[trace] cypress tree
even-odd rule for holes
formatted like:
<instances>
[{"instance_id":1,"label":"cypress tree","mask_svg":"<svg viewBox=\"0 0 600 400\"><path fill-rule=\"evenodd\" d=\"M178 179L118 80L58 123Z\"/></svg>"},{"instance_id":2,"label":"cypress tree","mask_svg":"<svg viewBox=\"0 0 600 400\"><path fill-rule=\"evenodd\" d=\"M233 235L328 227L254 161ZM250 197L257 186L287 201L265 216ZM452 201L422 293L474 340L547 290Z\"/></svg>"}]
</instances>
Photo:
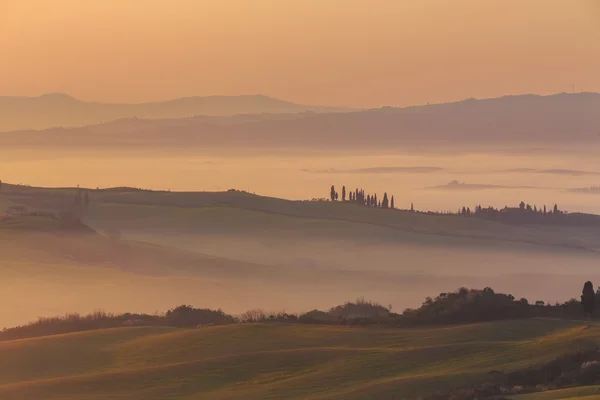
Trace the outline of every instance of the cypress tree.
<instances>
[{"instance_id":1,"label":"cypress tree","mask_svg":"<svg viewBox=\"0 0 600 400\"><path fill-rule=\"evenodd\" d=\"M595 294L592 282L587 280L584 285L581 298L581 301L584 311L591 317L595 307Z\"/></svg>"}]
</instances>

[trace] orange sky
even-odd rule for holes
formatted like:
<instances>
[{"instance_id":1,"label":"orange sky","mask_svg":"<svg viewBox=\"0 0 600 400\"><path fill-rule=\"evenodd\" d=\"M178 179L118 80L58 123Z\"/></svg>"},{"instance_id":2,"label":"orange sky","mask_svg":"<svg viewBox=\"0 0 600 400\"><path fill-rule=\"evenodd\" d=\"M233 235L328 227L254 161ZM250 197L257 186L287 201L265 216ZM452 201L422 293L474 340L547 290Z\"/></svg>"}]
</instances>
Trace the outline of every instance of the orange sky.
<instances>
[{"instance_id":1,"label":"orange sky","mask_svg":"<svg viewBox=\"0 0 600 400\"><path fill-rule=\"evenodd\" d=\"M65 92L82 99L109 102L141 102L196 95L261 93L301 103L363 107L394 106L521 93L551 93L571 90L574 83L577 90L600 91L600 0L173 0L0 0L0 95L37 95L49 92Z\"/></svg>"}]
</instances>

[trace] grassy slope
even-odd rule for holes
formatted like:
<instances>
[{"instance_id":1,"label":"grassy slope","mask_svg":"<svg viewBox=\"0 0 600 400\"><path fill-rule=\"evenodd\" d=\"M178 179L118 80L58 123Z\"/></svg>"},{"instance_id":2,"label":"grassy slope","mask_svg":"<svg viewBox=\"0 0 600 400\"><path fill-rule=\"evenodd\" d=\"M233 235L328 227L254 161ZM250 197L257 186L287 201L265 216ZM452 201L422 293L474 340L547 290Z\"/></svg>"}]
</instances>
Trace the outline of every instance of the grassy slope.
<instances>
[{"instance_id":1,"label":"grassy slope","mask_svg":"<svg viewBox=\"0 0 600 400\"><path fill-rule=\"evenodd\" d=\"M0 398L5 399L187 399L349 399L398 398L426 393L476 381L492 369L508 371L548 360L567 351L600 339L600 328L585 329L582 323L550 320L508 321L455 327L405 330L393 329L304 326L294 325L239 325L190 330L151 328L125 328L0 343Z\"/></svg>"},{"instance_id":2,"label":"grassy slope","mask_svg":"<svg viewBox=\"0 0 600 400\"><path fill-rule=\"evenodd\" d=\"M157 229L205 234L224 233L266 233L339 237L383 237L393 241L418 240L443 243L455 240L484 244L488 243L529 244L569 248L597 250L597 238L600 233L600 228L590 228L555 226L510 226L477 219L441 216L431 216L360 207L349 204L322 202L302 202L263 197L239 192L161 192L139 191L126 188L111 189L90 191L92 206L87 216L89 223L100 229L116 228L128 230L148 230ZM74 193L75 189L38 188L20 187L4 184L0 197L13 203L40 209L57 210L68 204Z\"/></svg>"}]
</instances>

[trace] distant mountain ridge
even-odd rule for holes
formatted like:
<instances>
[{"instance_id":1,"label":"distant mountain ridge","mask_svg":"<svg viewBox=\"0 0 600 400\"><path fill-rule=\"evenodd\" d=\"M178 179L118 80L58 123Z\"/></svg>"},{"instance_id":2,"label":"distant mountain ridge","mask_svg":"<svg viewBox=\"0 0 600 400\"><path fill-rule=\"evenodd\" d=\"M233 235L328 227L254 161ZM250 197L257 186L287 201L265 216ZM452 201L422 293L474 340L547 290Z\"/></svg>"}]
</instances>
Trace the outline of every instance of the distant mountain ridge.
<instances>
[{"instance_id":1,"label":"distant mountain ridge","mask_svg":"<svg viewBox=\"0 0 600 400\"><path fill-rule=\"evenodd\" d=\"M339 108L303 105L260 95L188 97L168 101L134 104L116 104L81 101L66 94L53 93L35 97L22 97L0 96L0 132L19 130L38 130L56 127L76 127L112 121L117 119L134 117L148 119L184 118L197 115L220 116L230 116L242 114L321 112L341 112L350 110Z\"/></svg>"},{"instance_id":2,"label":"distant mountain ridge","mask_svg":"<svg viewBox=\"0 0 600 400\"><path fill-rule=\"evenodd\" d=\"M283 113L255 114L228 116L198 116L191 118L153 119L125 118L105 123L78 128L6 133L0 135L0 145L123 146L151 146L243 148L360 148L428 148L453 146L460 148L484 145L493 149L503 145L536 147L548 145L561 147L567 145L600 146L600 93L563 93L549 96L527 95L480 100L470 99L460 102L400 108L384 108L341 113L331 112L313 112Z\"/></svg>"}]
</instances>

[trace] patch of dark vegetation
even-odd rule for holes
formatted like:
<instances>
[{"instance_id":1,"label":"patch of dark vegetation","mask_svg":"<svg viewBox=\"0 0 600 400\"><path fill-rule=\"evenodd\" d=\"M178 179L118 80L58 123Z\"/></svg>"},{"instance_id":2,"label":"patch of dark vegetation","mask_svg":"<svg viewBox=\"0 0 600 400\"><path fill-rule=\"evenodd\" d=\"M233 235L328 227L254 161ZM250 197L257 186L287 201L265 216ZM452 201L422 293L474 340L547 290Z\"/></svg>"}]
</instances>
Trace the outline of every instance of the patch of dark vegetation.
<instances>
[{"instance_id":1,"label":"patch of dark vegetation","mask_svg":"<svg viewBox=\"0 0 600 400\"><path fill-rule=\"evenodd\" d=\"M506 206L501 209L490 207L483 207L479 205L473 210L464 207L456 213L460 216L478 218L512 225L525 224L556 225L583 226L596 226L600 225L600 216L596 215L579 213L570 213L559 208L557 204L550 208L543 206L530 205L522 201L517 207L510 207Z\"/></svg>"},{"instance_id":2,"label":"patch of dark vegetation","mask_svg":"<svg viewBox=\"0 0 600 400\"><path fill-rule=\"evenodd\" d=\"M75 313L71 313L58 317L41 317L36 321L24 325L11 328L4 328L0 334L0 340L11 340L54 335L93 330L113 328L127 326L149 326L158 324L161 317L159 316L143 314L133 314L129 313L117 315L101 311L97 311L87 315L82 315Z\"/></svg>"},{"instance_id":3,"label":"patch of dark vegetation","mask_svg":"<svg viewBox=\"0 0 600 400\"><path fill-rule=\"evenodd\" d=\"M170 310L163 314L141 314L133 313L115 314L97 311L87 315L81 315L74 312L61 317L40 318L36 321L28 324L12 328L5 329L0 332L0 341L20 339L102 329L137 326L160 326L186 328L194 328L203 326L222 325L238 322L235 317L225 314L222 310L199 309L187 305L183 305Z\"/></svg>"},{"instance_id":4,"label":"patch of dark vegetation","mask_svg":"<svg viewBox=\"0 0 600 400\"><path fill-rule=\"evenodd\" d=\"M591 342L581 342L577 350L559 357L547 363L511 372L505 374L500 372L493 374L485 381L469 387L458 388L447 392L442 392L422 398L426 400L470 400L492 398L497 400L503 396L511 396L519 394L530 393L559 389L600 384L600 353L596 344Z\"/></svg>"},{"instance_id":5,"label":"patch of dark vegetation","mask_svg":"<svg viewBox=\"0 0 600 400\"><path fill-rule=\"evenodd\" d=\"M493 289L487 287L482 290L462 288L454 292L442 293L434 299L428 297L419 309L408 309L396 319L402 325L453 324L470 323L510 319L518 319L540 317L576 319L587 318L579 300L572 299L562 304L557 303L553 305L538 301L532 304L526 299L516 299L510 294L495 293ZM600 292L597 297L600 303Z\"/></svg>"},{"instance_id":6,"label":"patch of dark vegetation","mask_svg":"<svg viewBox=\"0 0 600 400\"><path fill-rule=\"evenodd\" d=\"M407 309L401 314L391 312L391 306L386 307L378 303L359 298L354 302L348 302L325 311L313 310L305 313L295 314L284 312L270 312L260 309L251 309L237 316L227 314L220 310L200 309L187 305L183 305L170 310L163 314L110 314L98 312L85 316L77 314L68 314L63 317L41 318L34 322L0 332L0 340L6 340L90 330L128 326L165 326L183 328L201 327L239 323L289 323L360 326L378 325L384 327L412 327L434 325L449 325L542 317L549 318L581 320L585 318L594 319L594 310L600 302L600 287L596 293L590 281L585 283L580 301L573 299L561 304L550 305L538 300L532 305L524 298L517 300L512 295L499 293L488 287L482 290L462 288L454 292L442 293L434 299L427 297L419 309ZM498 375L499 371L492 371L489 375Z\"/></svg>"},{"instance_id":7,"label":"patch of dark vegetation","mask_svg":"<svg viewBox=\"0 0 600 400\"><path fill-rule=\"evenodd\" d=\"M183 305L168 311L164 316L164 319L167 326L178 327L196 327L214 325L224 325L236 322L235 318L226 314L221 310L198 309L188 305Z\"/></svg>"},{"instance_id":8,"label":"patch of dark vegetation","mask_svg":"<svg viewBox=\"0 0 600 400\"><path fill-rule=\"evenodd\" d=\"M391 313L391 306L385 307L378 303L366 300L363 298L359 298L354 302L347 302L343 304L332 308L327 312L316 310L311 311L300 315L298 319L300 323L325 324L347 324L356 325L380 323L394 315L398 315Z\"/></svg>"}]
</instances>

